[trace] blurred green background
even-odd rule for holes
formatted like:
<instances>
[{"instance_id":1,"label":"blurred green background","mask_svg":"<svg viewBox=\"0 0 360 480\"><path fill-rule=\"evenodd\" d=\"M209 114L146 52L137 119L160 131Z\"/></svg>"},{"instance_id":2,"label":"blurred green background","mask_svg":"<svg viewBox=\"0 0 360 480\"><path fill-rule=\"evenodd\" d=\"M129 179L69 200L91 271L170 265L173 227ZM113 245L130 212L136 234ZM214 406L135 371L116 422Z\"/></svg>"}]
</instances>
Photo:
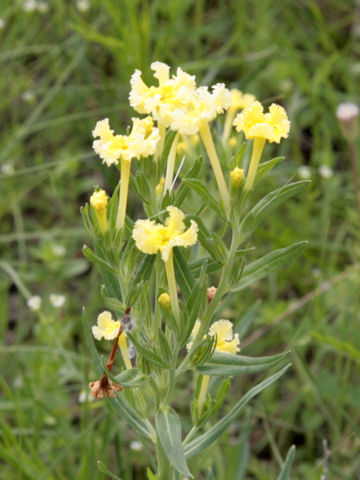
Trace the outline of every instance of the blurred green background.
<instances>
[{"instance_id":1,"label":"blurred green background","mask_svg":"<svg viewBox=\"0 0 360 480\"><path fill-rule=\"evenodd\" d=\"M150 63L157 59L197 75L200 85L218 81L256 95L265 104L275 101L285 105L292 123L291 136L273 151L287 156L261 186L264 193L294 177L309 176L313 182L303 195L291 200L256 232L256 244L258 254L305 239L310 242L305 254L291 265L266 279L228 305L227 318L252 322L242 339L244 355L265 355L291 348L292 369L275 386L264 392L230 430L212 456L204 455L204 465L215 458L217 480L275 479L282 459L293 442L297 447L293 479L320 479L328 468L327 479L360 479L360 402L359 219L347 145L340 132L335 113L338 102L360 102L360 3L355 1L321 0L230 0L226 1L162 0L58 0L40 1L0 0L0 126L0 341L0 466L2 479L109 479L95 467L99 459L126 480L144 479L144 465L151 463L151 452L136 441L136 435L110 413L101 402L89 402L87 383L95 377L81 329L81 306L86 305L91 319L103 308L99 293L99 275L82 256L81 247L87 241L78 209L87 201L96 183L111 192L119 179L116 172L103 166L91 150L91 132L97 120L108 116L117 130L125 127L133 113L128 105L129 79L135 68L143 70L145 80L151 80ZM234 383L228 403L257 380L256 376ZM177 400L185 413L191 386L185 385Z\"/></svg>"}]
</instances>

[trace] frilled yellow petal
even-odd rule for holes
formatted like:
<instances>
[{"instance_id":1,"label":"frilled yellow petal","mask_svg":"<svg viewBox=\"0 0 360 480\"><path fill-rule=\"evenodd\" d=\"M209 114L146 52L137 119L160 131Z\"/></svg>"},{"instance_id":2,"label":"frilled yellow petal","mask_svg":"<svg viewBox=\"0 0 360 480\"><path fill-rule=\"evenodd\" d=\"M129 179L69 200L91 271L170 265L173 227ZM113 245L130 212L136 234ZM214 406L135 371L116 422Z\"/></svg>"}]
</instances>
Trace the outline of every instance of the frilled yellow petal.
<instances>
[{"instance_id":1,"label":"frilled yellow petal","mask_svg":"<svg viewBox=\"0 0 360 480\"><path fill-rule=\"evenodd\" d=\"M215 335L217 336L216 351L227 353L236 354L240 350L238 346L240 342L238 334L233 335L233 324L228 320L222 319L212 324L209 330L209 335L213 336Z\"/></svg>"},{"instance_id":2,"label":"frilled yellow petal","mask_svg":"<svg viewBox=\"0 0 360 480\"><path fill-rule=\"evenodd\" d=\"M185 230L185 225L183 221L184 219L184 213L178 208L174 206L170 206L166 208L169 214L169 215L165 222L165 226L167 227L169 236L175 236L181 233Z\"/></svg>"},{"instance_id":3,"label":"frilled yellow petal","mask_svg":"<svg viewBox=\"0 0 360 480\"><path fill-rule=\"evenodd\" d=\"M98 122L93 132L93 136L99 138L93 142L93 147L95 151L108 166L119 163L120 159L127 161L153 155L160 137L158 129L153 127L153 120L149 117L142 119L133 118L133 128L129 136L119 135L114 135L110 128L108 118Z\"/></svg>"},{"instance_id":4,"label":"frilled yellow petal","mask_svg":"<svg viewBox=\"0 0 360 480\"><path fill-rule=\"evenodd\" d=\"M154 254L160 251L162 258L165 262L169 259L170 252L174 246L178 246L187 247L195 244L197 240L197 224L191 220L191 225L187 230L183 221L184 215L182 211L172 205L167 208L169 215L164 225L159 224L151 220L138 220L135 224L132 235L138 249L147 254Z\"/></svg>"},{"instance_id":5,"label":"frilled yellow petal","mask_svg":"<svg viewBox=\"0 0 360 480\"><path fill-rule=\"evenodd\" d=\"M141 77L141 71L136 69L133 75L132 75L130 80L131 90L129 96L129 100L130 104L137 112L141 114L150 113L146 106L146 101L149 94L149 88L143 81Z\"/></svg>"},{"instance_id":6,"label":"frilled yellow petal","mask_svg":"<svg viewBox=\"0 0 360 480\"><path fill-rule=\"evenodd\" d=\"M156 224L156 222L151 220L138 220L135 224L133 231L132 236L135 241L137 248L144 253L149 254L156 254L163 245L164 243L164 238L166 238L166 228L160 224Z\"/></svg>"},{"instance_id":7,"label":"frilled yellow petal","mask_svg":"<svg viewBox=\"0 0 360 480\"><path fill-rule=\"evenodd\" d=\"M262 105L256 101L249 108L245 109L242 113L238 114L233 123L237 131L243 131L247 139L259 138L263 138L271 142L280 143L281 138L285 138L288 136L290 125L286 112L282 107L276 104L271 105L268 113L264 114Z\"/></svg>"},{"instance_id":8,"label":"frilled yellow petal","mask_svg":"<svg viewBox=\"0 0 360 480\"><path fill-rule=\"evenodd\" d=\"M90 198L90 203L93 208L97 211L106 210L108 202L108 197L105 191L101 189L93 193L91 197Z\"/></svg>"},{"instance_id":9,"label":"frilled yellow petal","mask_svg":"<svg viewBox=\"0 0 360 480\"><path fill-rule=\"evenodd\" d=\"M230 107L234 112L241 109L245 109L251 106L256 100L255 96L251 94L245 93L247 94L243 94L240 90L236 89L233 89L230 91L231 95L231 105Z\"/></svg>"},{"instance_id":10,"label":"frilled yellow petal","mask_svg":"<svg viewBox=\"0 0 360 480\"><path fill-rule=\"evenodd\" d=\"M112 317L111 312L105 311L98 315L97 321L97 325L93 326L92 329L93 336L98 340L100 340L103 338L106 340L110 340L115 339L119 331L120 325L120 321L114 321Z\"/></svg>"},{"instance_id":11,"label":"frilled yellow petal","mask_svg":"<svg viewBox=\"0 0 360 480\"><path fill-rule=\"evenodd\" d=\"M159 83L160 86L167 82L169 80L169 76L170 68L167 64L157 61L151 64L151 68L155 73L154 72L154 77L158 79Z\"/></svg>"}]
</instances>

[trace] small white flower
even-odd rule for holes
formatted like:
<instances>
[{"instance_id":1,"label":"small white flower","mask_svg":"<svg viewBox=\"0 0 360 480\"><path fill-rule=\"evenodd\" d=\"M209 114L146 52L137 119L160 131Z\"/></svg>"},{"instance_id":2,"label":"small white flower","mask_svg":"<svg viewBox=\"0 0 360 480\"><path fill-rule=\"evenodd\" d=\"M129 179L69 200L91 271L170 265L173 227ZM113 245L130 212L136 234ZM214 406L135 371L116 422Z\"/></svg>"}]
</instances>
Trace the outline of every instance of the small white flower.
<instances>
[{"instance_id":1,"label":"small white flower","mask_svg":"<svg viewBox=\"0 0 360 480\"><path fill-rule=\"evenodd\" d=\"M49 297L49 299L51 303L55 308L59 308L63 307L66 301L66 296L64 295L54 294L50 294Z\"/></svg>"},{"instance_id":2,"label":"small white flower","mask_svg":"<svg viewBox=\"0 0 360 480\"><path fill-rule=\"evenodd\" d=\"M38 6L36 0L26 0L23 5L23 10L26 12L32 12L36 10Z\"/></svg>"},{"instance_id":3,"label":"small white flower","mask_svg":"<svg viewBox=\"0 0 360 480\"><path fill-rule=\"evenodd\" d=\"M35 96L33 92L34 91L29 90L25 90L22 95L22 99L27 103L31 103L35 100Z\"/></svg>"},{"instance_id":4,"label":"small white flower","mask_svg":"<svg viewBox=\"0 0 360 480\"><path fill-rule=\"evenodd\" d=\"M47 2L43 1L38 1L37 4L37 8L40 13L47 13L49 10L49 4Z\"/></svg>"},{"instance_id":5,"label":"small white flower","mask_svg":"<svg viewBox=\"0 0 360 480\"><path fill-rule=\"evenodd\" d=\"M90 391L88 391L82 390L79 395L78 398L78 403L82 403L94 401L92 400L96 399L92 396Z\"/></svg>"},{"instance_id":6,"label":"small white flower","mask_svg":"<svg viewBox=\"0 0 360 480\"><path fill-rule=\"evenodd\" d=\"M1 173L5 175L10 175L14 173L14 167L12 163L10 162L5 162L1 167Z\"/></svg>"},{"instance_id":7,"label":"small white flower","mask_svg":"<svg viewBox=\"0 0 360 480\"><path fill-rule=\"evenodd\" d=\"M130 449L136 451L141 451L143 448L143 446L141 442L140 441L134 440L135 441L131 441L130 445Z\"/></svg>"},{"instance_id":8,"label":"small white flower","mask_svg":"<svg viewBox=\"0 0 360 480\"><path fill-rule=\"evenodd\" d=\"M54 244L51 249L53 254L58 257L62 257L64 256L66 252L66 248L62 245L58 244Z\"/></svg>"},{"instance_id":9,"label":"small white flower","mask_svg":"<svg viewBox=\"0 0 360 480\"><path fill-rule=\"evenodd\" d=\"M332 177L333 175L333 170L329 167L327 165L323 165L319 167L319 173L322 178L327 179Z\"/></svg>"},{"instance_id":10,"label":"small white flower","mask_svg":"<svg viewBox=\"0 0 360 480\"><path fill-rule=\"evenodd\" d=\"M27 306L33 311L37 311L40 309L42 301L41 297L37 295L33 295L35 296L30 297L27 302Z\"/></svg>"},{"instance_id":11,"label":"small white flower","mask_svg":"<svg viewBox=\"0 0 360 480\"><path fill-rule=\"evenodd\" d=\"M311 176L311 172L310 168L304 165L298 168L298 175L303 179L309 179Z\"/></svg>"},{"instance_id":12,"label":"small white flower","mask_svg":"<svg viewBox=\"0 0 360 480\"><path fill-rule=\"evenodd\" d=\"M0 30L4 28L5 28L6 24L5 20L2 18L0 18Z\"/></svg>"},{"instance_id":13,"label":"small white flower","mask_svg":"<svg viewBox=\"0 0 360 480\"><path fill-rule=\"evenodd\" d=\"M91 5L91 4L89 0L78 0L76 4L78 10L82 12L85 12L90 9Z\"/></svg>"},{"instance_id":14,"label":"small white flower","mask_svg":"<svg viewBox=\"0 0 360 480\"><path fill-rule=\"evenodd\" d=\"M359 109L357 105L353 103L340 103L337 108L336 115L339 121L349 121L355 118L359 115Z\"/></svg>"}]
</instances>

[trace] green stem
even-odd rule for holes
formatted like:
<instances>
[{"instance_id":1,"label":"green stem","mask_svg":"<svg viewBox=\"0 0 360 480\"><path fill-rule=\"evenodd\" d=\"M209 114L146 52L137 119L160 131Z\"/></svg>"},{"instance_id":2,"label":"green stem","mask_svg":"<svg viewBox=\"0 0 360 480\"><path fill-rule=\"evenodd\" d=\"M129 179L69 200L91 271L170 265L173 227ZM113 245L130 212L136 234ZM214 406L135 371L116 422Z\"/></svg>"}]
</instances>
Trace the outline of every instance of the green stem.
<instances>
[{"instance_id":1,"label":"green stem","mask_svg":"<svg viewBox=\"0 0 360 480\"><path fill-rule=\"evenodd\" d=\"M177 150L177 146L179 138L179 133L177 133L174 138L173 142L168 155L166 173L165 177L164 190L163 194L165 195L167 191L171 191L175 167L176 156Z\"/></svg>"},{"instance_id":2,"label":"green stem","mask_svg":"<svg viewBox=\"0 0 360 480\"><path fill-rule=\"evenodd\" d=\"M121 174L120 187L119 202L117 216L116 225L116 229L119 230L123 228L125 221L127 201L129 185L130 174L131 168L131 161L128 161L121 159Z\"/></svg>"},{"instance_id":3,"label":"green stem","mask_svg":"<svg viewBox=\"0 0 360 480\"><path fill-rule=\"evenodd\" d=\"M203 122L199 132L203 142L215 175L216 180L222 200L226 214L228 215L230 210L230 198L228 190L223 174L212 137L210 129L208 122Z\"/></svg>"},{"instance_id":4,"label":"green stem","mask_svg":"<svg viewBox=\"0 0 360 480\"><path fill-rule=\"evenodd\" d=\"M237 111L230 107L230 108L227 112L225 120L223 132L222 137L222 142L224 146L225 146L228 139L229 138L232 126L232 123L236 113L236 112Z\"/></svg>"},{"instance_id":5,"label":"green stem","mask_svg":"<svg viewBox=\"0 0 360 480\"><path fill-rule=\"evenodd\" d=\"M165 268L167 279L171 304L172 311L177 321L179 321L180 317L180 312L179 308L177 292L175 275L173 259L173 252L171 249L168 260L165 262Z\"/></svg>"},{"instance_id":6,"label":"green stem","mask_svg":"<svg viewBox=\"0 0 360 480\"><path fill-rule=\"evenodd\" d=\"M260 160L261 156L265 143L265 139L261 137L255 137L253 144L252 154L248 171L244 188L244 190L248 191L252 189L254 184L255 178Z\"/></svg>"}]
</instances>

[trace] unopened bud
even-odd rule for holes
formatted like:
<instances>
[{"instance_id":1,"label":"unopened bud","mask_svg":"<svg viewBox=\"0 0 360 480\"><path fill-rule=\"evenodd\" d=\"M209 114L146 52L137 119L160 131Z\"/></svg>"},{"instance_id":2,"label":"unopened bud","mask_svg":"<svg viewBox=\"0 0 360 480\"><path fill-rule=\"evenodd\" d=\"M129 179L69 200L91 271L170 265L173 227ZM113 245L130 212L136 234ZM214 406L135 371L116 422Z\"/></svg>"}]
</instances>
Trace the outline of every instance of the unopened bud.
<instances>
[{"instance_id":1,"label":"unopened bud","mask_svg":"<svg viewBox=\"0 0 360 480\"><path fill-rule=\"evenodd\" d=\"M230 172L230 181L232 186L235 187L239 187L243 179L244 175L244 170L240 168L236 167Z\"/></svg>"},{"instance_id":2,"label":"unopened bud","mask_svg":"<svg viewBox=\"0 0 360 480\"><path fill-rule=\"evenodd\" d=\"M357 138L358 132L358 123L359 109L357 105L352 103L340 103L337 109L336 114L340 127L344 136L349 142L353 142Z\"/></svg>"},{"instance_id":3,"label":"unopened bud","mask_svg":"<svg viewBox=\"0 0 360 480\"><path fill-rule=\"evenodd\" d=\"M162 195L164 186L164 177L161 177L161 178L158 184L156 185L155 190L156 195L159 197Z\"/></svg>"},{"instance_id":4,"label":"unopened bud","mask_svg":"<svg viewBox=\"0 0 360 480\"><path fill-rule=\"evenodd\" d=\"M237 141L236 137L232 136L233 137L230 137L229 141L228 139L229 146L233 148L237 146Z\"/></svg>"},{"instance_id":5,"label":"unopened bud","mask_svg":"<svg viewBox=\"0 0 360 480\"><path fill-rule=\"evenodd\" d=\"M164 292L158 297L158 301L163 308L170 308L171 304L171 302L170 297L168 293Z\"/></svg>"},{"instance_id":6,"label":"unopened bud","mask_svg":"<svg viewBox=\"0 0 360 480\"><path fill-rule=\"evenodd\" d=\"M108 203L108 196L104 190L99 190L94 192L90 198L90 205L95 211L99 224L102 233L105 233L107 229L107 222L106 211Z\"/></svg>"}]
</instances>

